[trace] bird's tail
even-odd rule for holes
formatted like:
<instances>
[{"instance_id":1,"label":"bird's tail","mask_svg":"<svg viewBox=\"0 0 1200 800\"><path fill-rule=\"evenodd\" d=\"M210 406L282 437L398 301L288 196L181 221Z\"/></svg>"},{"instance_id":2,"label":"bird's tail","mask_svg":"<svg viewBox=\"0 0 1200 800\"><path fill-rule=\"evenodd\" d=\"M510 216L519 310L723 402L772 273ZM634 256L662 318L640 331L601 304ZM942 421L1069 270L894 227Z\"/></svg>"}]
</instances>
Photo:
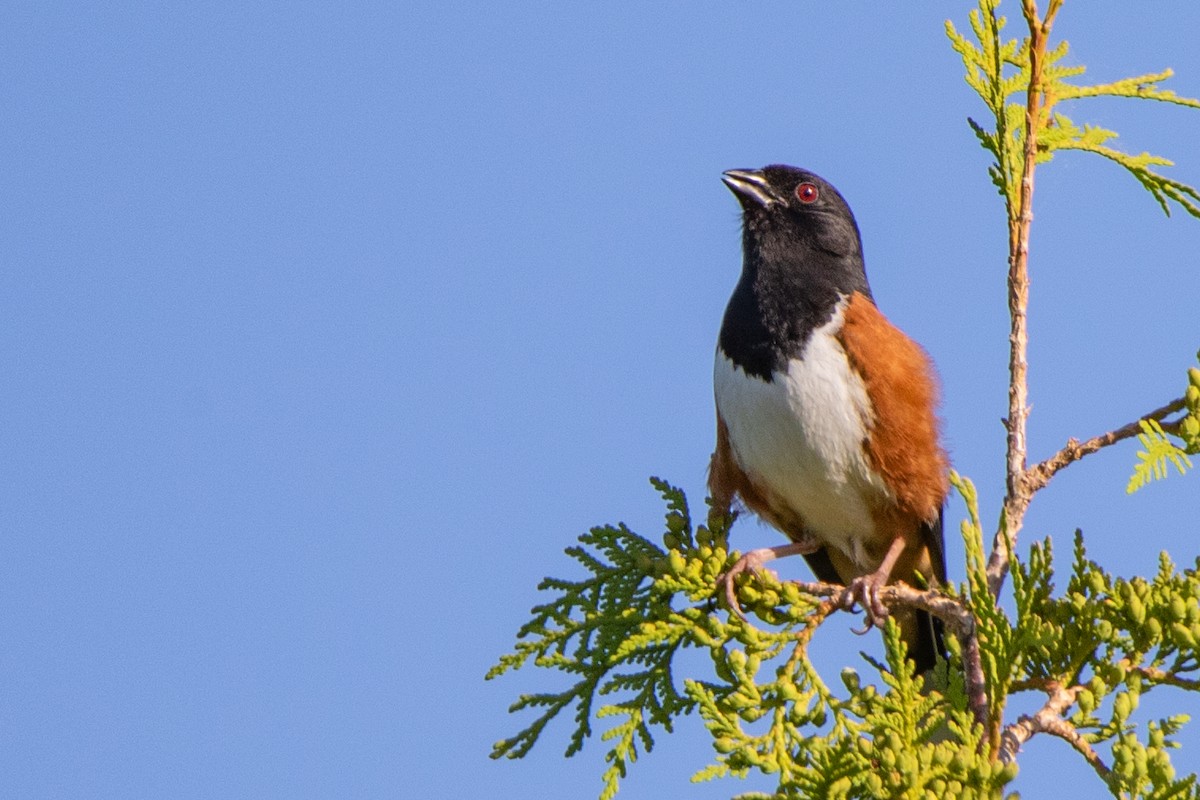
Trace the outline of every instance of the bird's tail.
<instances>
[{"instance_id":1,"label":"bird's tail","mask_svg":"<svg viewBox=\"0 0 1200 800\"><path fill-rule=\"evenodd\" d=\"M915 609L910 629L905 631L910 658L914 663L917 674L922 674L932 669L936 664L938 657L945 659L947 655L944 637L944 627L942 621L926 611ZM930 560L936 582L932 582L934 587L947 581L944 551L943 524L943 511L939 510L936 522L928 524L923 532L922 539L928 547Z\"/></svg>"},{"instance_id":2,"label":"bird's tail","mask_svg":"<svg viewBox=\"0 0 1200 800\"><path fill-rule=\"evenodd\" d=\"M912 635L907 637L909 657L913 662L918 675L925 673L934 668L939 656L944 659L947 655L944 638L944 630L942 621L924 610L915 610L914 614Z\"/></svg>"}]
</instances>

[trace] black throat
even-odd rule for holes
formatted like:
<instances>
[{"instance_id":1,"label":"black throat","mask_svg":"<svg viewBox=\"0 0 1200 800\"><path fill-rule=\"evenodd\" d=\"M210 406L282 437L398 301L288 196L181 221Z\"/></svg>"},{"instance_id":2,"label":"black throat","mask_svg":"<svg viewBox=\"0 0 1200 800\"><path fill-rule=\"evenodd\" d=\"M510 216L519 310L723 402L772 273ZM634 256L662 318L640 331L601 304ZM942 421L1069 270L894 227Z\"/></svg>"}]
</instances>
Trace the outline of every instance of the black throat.
<instances>
[{"instance_id":1,"label":"black throat","mask_svg":"<svg viewBox=\"0 0 1200 800\"><path fill-rule=\"evenodd\" d=\"M843 234L829 238L820 219L813 220L814 225L797 226L795 218L782 221L779 210L764 208L746 212L744 219L742 272L726 309L718 341L719 349L746 373L770 383L774 372L785 369L788 361L799 357L812 332L830 321L840 300L856 291L870 297L856 228L851 239Z\"/></svg>"}]
</instances>

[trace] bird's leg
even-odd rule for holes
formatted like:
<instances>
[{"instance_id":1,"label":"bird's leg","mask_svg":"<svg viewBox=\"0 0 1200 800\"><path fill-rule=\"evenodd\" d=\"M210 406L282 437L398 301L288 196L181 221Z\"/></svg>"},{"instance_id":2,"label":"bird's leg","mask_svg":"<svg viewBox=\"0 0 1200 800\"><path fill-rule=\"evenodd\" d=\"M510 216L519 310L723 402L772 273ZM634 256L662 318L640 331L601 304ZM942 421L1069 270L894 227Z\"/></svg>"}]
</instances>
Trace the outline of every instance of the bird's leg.
<instances>
[{"instance_id":1,"label":"bird's leg","mask_svg":"<svg viewBox=\"0 0 1200 800\"><path fill-rule=\"evenodd\" d=\"M752 550L741 556L738 560L718 581L718 586L723 586L725 596L729 608L743 621L747 621L736 596L735 585L735 578L746 571L759 576L767 563L781 557L810 554L820 550L822 545L812 539L806 537L800 541L777 546Z\"/></svg>"},{"instance_id":2,"label":"bird's leg","mask_svg":"<svg viewBox=\"0 0 1200 800\"><path fill-rule=\"evenodd\" d=\"M879 591L887 584L890 574L906 545L904 538L898 536L893 541L879 567L871 573L855 578L851 581L841 599L841 606L849 611L857 603L865 613L868 630L870 626L882 627L883 621L888 615L888 608L879 600Z\"/></svg>"}]
</instances>

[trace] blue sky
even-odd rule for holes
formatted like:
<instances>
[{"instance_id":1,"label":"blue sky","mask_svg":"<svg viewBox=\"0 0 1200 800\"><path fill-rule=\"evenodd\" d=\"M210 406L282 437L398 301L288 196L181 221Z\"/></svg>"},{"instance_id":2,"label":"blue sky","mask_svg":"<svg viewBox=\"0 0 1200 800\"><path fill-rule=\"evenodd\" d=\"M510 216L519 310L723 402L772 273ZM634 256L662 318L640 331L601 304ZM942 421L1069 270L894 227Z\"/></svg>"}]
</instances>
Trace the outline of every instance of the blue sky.
<instances>
[{"instance_id":1,"label":"blue sky","mask_svg":"<svg viewBox=\"0 0 1200 800\"><path fill-rule=\"evenodd\" d=\"M645 478L662 474L700 500L712 440L711 355L720 315L739 268L738 205L718 181L721 170L783 161L814 169L838 186L856 211L878 304L934 356L944 382L946 435L957 469L978 481L989 521L999 508L1006 378L1003 215L964 117L983 115L942 32L946 16L965 29L968 4L664 3L635 4L412 2L405 3L7 4L2 41L0 348L4 503L0 512L0 795L15 797L595 797L603 743L566 762L564 723L525 762L490 762L489 745L525 724L504 711L518 693L556 685L552 675L481 680L525 618L541 576L572 572L562 552L588 526L621 520L656 537L662 509ZM1135 183L1106 162L1068 155L1039 172L1033 252L1030 439L1033 457L1126 422L1180 394L1197 346L1194 294L1200 221L1164 216ZM1164 548L1183 564L1195 557L1197 480L1173 478L1130 498L1122 491L1137 449L1126 445L1067 469L1035 502L1023 539L1051 535L1063 559L1078 525L1096 559L1123 574L1148 573ZM1096 81L1175 67L1177 92L1200 96L1200 7L1184 1L1141 6L1069 2L1058 25ZM1200 184L1200 113L1154 104L1100 101L1065 113L1121 131L1123 147L1174 157L1173 177ZM687 784L712 755L699 722L692 719L635 767L620 796L722 798L763 783ZM1039 739L1028 745L1018 786L1026 796L1095 797L1099 783L1062 742ZM816 642L829 674L880 643L848 634L851 619L834 619ZM734 532L739 548L780 542L772 530L744 520ZM1200 766L1200 727L1192 728L1176 763ZM1146 702L1161 715L1193 701L1165 695ZM961 544L950 537L951 577L961 577Z\"/></svg>"}]
</instances>

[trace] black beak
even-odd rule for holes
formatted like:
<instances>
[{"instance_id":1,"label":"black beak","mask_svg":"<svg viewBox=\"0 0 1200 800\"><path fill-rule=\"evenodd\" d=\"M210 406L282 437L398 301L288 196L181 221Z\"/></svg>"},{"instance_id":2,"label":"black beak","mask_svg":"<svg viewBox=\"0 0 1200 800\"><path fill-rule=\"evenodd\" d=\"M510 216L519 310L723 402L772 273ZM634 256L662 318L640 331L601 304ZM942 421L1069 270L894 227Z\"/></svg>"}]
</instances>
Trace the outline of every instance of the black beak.
<instances>
[{"instance_id":1,"label":"black beak","mask_svg":"<svg viewBox=\"0 0 1200 800\"><path fill-rule=\"evenodd\" d=\"M738 198L744 208L749 208L753 205L765 208L780 201L760 170L737 170L724 171L722 179L725 184Z\"/></svg>"}]
</instances>

